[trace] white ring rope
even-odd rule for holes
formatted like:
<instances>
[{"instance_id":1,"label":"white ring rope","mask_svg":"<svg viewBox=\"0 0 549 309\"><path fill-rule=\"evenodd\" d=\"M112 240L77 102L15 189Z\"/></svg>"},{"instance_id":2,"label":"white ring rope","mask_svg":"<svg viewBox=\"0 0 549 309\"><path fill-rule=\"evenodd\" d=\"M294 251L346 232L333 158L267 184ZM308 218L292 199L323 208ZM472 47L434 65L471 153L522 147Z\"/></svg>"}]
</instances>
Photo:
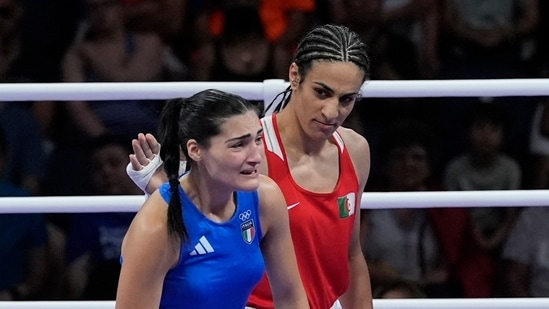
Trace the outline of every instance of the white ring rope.
<instances>
[{"instance_id":1,"label":"white ring rope","mask_svg":"<svg viewBox=\"0 0 549 309\"><path fill-rule=\"evenodd\" d=\"M186 82L118 83L36 83L0 84L0 101L65 101L82 100L86 101L107 100L121 100L166 99L177 97L187 97L201 90L213 88L236 93L249 100L262 100L266 102L271 102L275 95L285 89L289 84L283 80L275 80L260 82ZM549 79L488 79L484 80L416 80L412 81L394 80L376 80L365 83L361 90L364 97L398 97L402 98L419 97L492 97L515 96L542 96L549 95Z\"/></svg>"},{"instance_id":2,"label":"white ring rope","mask_svg":"<svg viewBox=\"0 0 549 309\"><path fill-rule=\"evenodd\" d=\"M467 308L482 309L549 309L549 298L481 298L477 299L374 299L374 309L463 309ZM116 307L114 301L21 301L17 302L0 302L0 309L112 309Z\"/></svg>"},{"instance_id":3,"label":"white ring rope","mask_svg":"<svg viewBox=\"0 0 549 309\"><path fill-rule=\"evenodd\" d=\"M365 209L412 208L457 207L496 207L549 206L549 190L494 190L492 191L444 191L422 192L369 192L363 193L361 208ZM145 200L144 196L139 195L121 196L59 196L0 197L0 213L82 213L105 212L136 212Z\"/></svg>"}]
</instances>

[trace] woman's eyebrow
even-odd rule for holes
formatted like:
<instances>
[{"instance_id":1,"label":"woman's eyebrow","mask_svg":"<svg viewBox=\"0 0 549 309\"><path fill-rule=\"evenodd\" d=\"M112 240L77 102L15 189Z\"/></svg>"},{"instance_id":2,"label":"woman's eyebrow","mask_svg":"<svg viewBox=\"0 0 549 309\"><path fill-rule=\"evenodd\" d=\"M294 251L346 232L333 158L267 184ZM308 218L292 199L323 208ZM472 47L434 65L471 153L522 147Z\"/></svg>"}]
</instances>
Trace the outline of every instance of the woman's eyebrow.
<instances>
[{"instance_id":1,"label":"woman's eyebrow","mask_svg":"<svg viewBox=\"0 0 549 309\"><path fill-rule=\"evenodd\" d=\"M238 141L251 137L251 134L245 134L240 136L232 138L231 138L225 141L227 142L224 143L230 143L236 141Z\"/></svg>"},{"instance_id":2,"label":"woman's eyebrow","mask_svg":"<svg viewBox=\"0 0 549 309\"><path fill-rule=\"evenodd\" d=\"M248 133L240 136L228 139L225 143L231 143L231 142L243 140L251 137L253 135ZM263 128L262 128L257 131L257 135L259 135L263 132Z\"/></svg>"},{"instance_id":3,"label":"woman's eyebrow","mask_svg":"<svg viewBox=\"0 0 549 309\"><path fill-rule=\"evenodd\" d=\"M327 85L321 82L312 82L315 84L322 87L323 89L332 93L335 93L335 91ZM340 96L355 96L361 94L358 92L351 92L349 93L343 94Z\"/></svg>"}]
</instances>

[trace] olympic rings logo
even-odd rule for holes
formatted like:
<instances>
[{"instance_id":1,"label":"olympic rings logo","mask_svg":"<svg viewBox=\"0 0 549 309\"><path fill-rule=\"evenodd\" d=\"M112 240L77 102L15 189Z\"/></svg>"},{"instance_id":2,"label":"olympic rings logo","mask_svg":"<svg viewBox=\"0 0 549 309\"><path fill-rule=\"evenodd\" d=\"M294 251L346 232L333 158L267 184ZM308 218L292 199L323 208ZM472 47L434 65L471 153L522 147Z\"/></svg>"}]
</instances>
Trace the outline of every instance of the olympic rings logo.
<instances>
[{"instance_id":1,"label":"olympic rings logo","mask_svg":"<svg viewBox=\"0 0 549 309\"><path fill-rule=\"evenodd\" d=\"M239 218L243 221L248 220L250 218L251 214L251 210L247 209L249 210L246 210L246 211L239 214Z\"/></svg>"}]
</instances>

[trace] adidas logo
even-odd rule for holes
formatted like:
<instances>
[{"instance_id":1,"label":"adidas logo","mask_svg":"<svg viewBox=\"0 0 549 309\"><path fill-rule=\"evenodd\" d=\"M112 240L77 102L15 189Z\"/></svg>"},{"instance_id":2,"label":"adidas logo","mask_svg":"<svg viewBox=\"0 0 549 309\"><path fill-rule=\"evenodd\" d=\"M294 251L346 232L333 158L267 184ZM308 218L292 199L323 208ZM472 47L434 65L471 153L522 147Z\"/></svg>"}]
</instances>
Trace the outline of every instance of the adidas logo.
<instances>
[{"instance_id":1,"label":"adidas logo","mask_svg":"<svg viewBox=\"0 0 549 309\"><path fill-rule=\"evenodd\" d=\"M207 253L212 253L215 251L214 249L204 235L199 239L199 243L198 243L193 247L196 248L192 251L190 253L191 256L209 254Z\"/></svg>"}]
</instances>

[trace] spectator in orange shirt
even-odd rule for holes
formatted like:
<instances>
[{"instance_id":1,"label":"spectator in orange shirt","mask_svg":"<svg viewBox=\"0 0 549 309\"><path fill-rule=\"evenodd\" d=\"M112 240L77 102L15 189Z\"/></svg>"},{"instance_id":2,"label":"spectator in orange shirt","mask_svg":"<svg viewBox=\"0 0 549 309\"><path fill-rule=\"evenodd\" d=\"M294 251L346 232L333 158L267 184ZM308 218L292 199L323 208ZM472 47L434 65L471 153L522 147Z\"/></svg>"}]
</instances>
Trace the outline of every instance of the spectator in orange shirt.
<instances>
[{"instance_id":1,"label":"spectator in orange shirt","mask_svg":"<svg viewBox=\"0 0 549 309\"><path fill-rule=\"evenodd\" d=\"M273 46L273 58L275 70L273 78L285 78L287 74L287 65L291 60L293 49L299 40L305 33L311 24L310 15L316 11L316 0L284 0L274 1L260 0L248 1L232 0L225 3L214 1L198 16L195 23L196 33L200 33L204 41L198 43L195 61L197 70L193 70L193 79L198 80L204 80L208 78L200 74L200 70L203 66L202 58L209 52L211 52L212 39L223 35L224 31L224 22L226 9L236 6L253 6L257 8L264 28L265 35L268 40Z\"/></svg>"}]
</instances>

